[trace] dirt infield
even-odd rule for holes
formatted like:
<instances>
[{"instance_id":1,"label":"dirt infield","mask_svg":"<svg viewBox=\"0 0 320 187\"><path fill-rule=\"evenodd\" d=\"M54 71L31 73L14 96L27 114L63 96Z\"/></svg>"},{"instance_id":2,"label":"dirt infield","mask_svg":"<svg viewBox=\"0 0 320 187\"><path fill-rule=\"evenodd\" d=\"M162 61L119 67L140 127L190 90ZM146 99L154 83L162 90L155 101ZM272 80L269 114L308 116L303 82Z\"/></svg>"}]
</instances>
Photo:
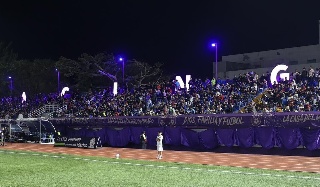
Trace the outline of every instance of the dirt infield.
<instances>
[{"instance_id":1,"label":"dirt infield","mask_svg":"<svg viewBox=\"0 0 320 187\"><path fill-rule=\"evenodd\" d=\"M0 149L30 151L38 152L59 153L88 156L97 156L113 158L118 152L122 158L156 161L203 164L222 166L229 166L249 168L254 168L278 170L309 172L320 173L320 157L292 156L267 155L259 154L248 154L226 153L202 152L164 150L164 157L161 161L156 159L157 153L155 150L146 150L126 148L115 148L105 147L97 149L66 148L64 147L53 147L53 145L30 144L24 143L16 143L10 144L9 142L8 146L0 147Z\"/></svg>"}]
</instances>

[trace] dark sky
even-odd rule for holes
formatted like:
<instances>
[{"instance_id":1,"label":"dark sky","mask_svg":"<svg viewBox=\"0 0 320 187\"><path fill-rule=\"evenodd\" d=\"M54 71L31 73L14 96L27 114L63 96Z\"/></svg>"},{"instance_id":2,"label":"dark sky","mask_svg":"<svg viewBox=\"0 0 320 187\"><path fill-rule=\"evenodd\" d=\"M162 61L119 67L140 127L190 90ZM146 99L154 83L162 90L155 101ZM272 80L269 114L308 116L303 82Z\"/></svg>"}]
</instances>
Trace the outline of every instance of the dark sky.
<instances>
[{"instance_id":1,"label":"dark sky","mask_svg":"<svg viewBox=\"0 0 320 187\"><path fill-rule=\"evenodd\" d=\"M212 62L214 58L214 50L208 46L213 41L217 41L219 45L219 58L224 55L306 45L318 44L318 21L320 17L320 4L315 1L294 1L290 0L274 1L250 1L236 0L180 1L176 0L166 1L151 0L147 1L77 0L36 1L28 0L18 1L12 0L7 3L1 2L0 9L0 41L13 42L14 50L18 53L20 58L48 58L57 59L61 56L75 58L85 52L92 54L103 52L111 53L124 56L128 59L137 59L152 63L157 61L165 63L166 67L174 72L178 72L182 75L188 73L197 76L212 76Z\"/></svg>"}]
</instances>

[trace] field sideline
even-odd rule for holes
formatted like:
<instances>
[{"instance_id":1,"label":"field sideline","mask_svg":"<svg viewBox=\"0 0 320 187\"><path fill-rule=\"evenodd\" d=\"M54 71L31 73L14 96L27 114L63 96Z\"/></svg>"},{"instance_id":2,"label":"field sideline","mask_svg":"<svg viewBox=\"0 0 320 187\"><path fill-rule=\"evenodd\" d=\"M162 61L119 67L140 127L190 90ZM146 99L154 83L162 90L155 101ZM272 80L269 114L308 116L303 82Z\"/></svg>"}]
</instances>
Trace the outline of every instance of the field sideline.
<instances>
[{"instance_id":1,"label":"field sideline","mask_svg":"<svg viewBox=\"0 0 320 187\"><path fill-rule=\"evenodd\" d=\"M320 182L320 175L315 173L311 173L291 172L241 168L216 166L209 166L194 164L182 164L162 162L129 160L127 159L115 159L109 158L77 156L62 154L40 153L21 151L0 150L0 169L1 181L0 186L156 186L238 186L317 186Z\"/></svg>"}]
</instances>

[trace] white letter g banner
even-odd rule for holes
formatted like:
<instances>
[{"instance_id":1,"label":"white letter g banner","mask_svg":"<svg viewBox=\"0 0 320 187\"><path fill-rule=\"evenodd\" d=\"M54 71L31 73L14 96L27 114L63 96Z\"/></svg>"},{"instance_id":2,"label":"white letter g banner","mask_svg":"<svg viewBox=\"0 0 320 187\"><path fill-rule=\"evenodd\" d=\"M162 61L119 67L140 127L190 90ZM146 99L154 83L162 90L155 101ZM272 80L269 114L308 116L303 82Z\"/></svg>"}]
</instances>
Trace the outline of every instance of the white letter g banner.
<instances>
[{"instance_id":1,"label":"white letter g banner","mask_svg":"<svg viewBox=\"0 0 320 187\"><path fill-rule=\"evenodd\" d=\"M287 65L277 65L272 71L270 76L270 80L272 85L275 83L277 84L278 83L277 78L278 73L281 71L286 71L288 67ZM286 77L288 81L290 77L290 74L288 73L280 73L280 79L284 79L284 81Z\"/></svg>"}]
</instances>

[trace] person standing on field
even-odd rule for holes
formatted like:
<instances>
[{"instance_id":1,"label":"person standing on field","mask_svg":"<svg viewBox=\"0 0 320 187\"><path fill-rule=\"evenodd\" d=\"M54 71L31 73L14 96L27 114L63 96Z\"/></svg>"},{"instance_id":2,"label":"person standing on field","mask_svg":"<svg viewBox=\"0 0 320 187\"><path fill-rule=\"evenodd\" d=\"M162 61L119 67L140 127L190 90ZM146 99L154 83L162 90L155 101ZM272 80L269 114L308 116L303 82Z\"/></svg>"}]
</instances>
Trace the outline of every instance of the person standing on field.
<instances>
[{"instance_id":1,"label":"person standing on field","mask_svg":"<svg viewBox=\"0 0 320 187\"><path fill-rule=\"evenodd\" d=\"M5 145L4 142L4 129L1 130L0 128L0 139L1 137L0 141L1 139L0 146L4 146Z\"/></svg>"},{"instance_id":2,"label":"person standing on field","mask_svg":"<svg viewBox=\"0 0 320 187\"><path fill-rule=\"evenodd\" d=\"M156 139L157 143L157 150L158 154L157 159L162 159L163 145L163 139L162 132L158 132L158 135Z\"/></svg>"},{"instance_id":3,"label":"person standing on field","mask_svg":"<svg viewBox=\"0 0 320 187\"><path fill-rule=\"evenodd\" d=\"M146 133L144 130L143 132L140 136L140 140L142 145L142 149L146 149L147 145L147 138Z\"/></svg>"}]
</instances>

